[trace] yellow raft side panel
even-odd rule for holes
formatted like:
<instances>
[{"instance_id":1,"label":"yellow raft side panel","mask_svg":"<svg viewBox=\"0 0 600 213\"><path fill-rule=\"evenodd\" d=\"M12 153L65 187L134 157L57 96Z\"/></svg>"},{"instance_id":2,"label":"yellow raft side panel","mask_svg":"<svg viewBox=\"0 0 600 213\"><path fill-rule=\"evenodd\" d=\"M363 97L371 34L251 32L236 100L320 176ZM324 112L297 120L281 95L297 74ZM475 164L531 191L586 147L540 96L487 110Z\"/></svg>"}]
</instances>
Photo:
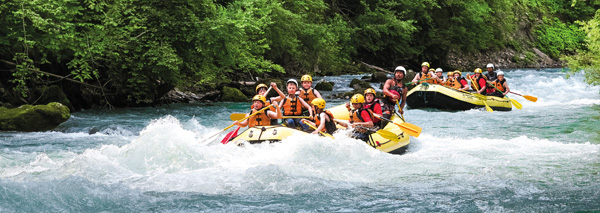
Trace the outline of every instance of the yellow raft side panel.
<instances>
[{"instance_id":1,"label":"yellow raft side panel","mask_svg":"<svg viewBox=\"0 0 600 213\"><path fill-rule=\"evenodd\" d=\"M485 97L488 105L493 108L512 108L511 104L510 99L493 96L488 96L480 95L464 91L459 91L453 88L435 84L430 84L427 86L423 86L423 84L420 84L408 92L407 97L413 93L420 91L436 92L441 93L460 101L469 103L480 106L485 106L483 97Z\"/></svg>"}]
</instances>

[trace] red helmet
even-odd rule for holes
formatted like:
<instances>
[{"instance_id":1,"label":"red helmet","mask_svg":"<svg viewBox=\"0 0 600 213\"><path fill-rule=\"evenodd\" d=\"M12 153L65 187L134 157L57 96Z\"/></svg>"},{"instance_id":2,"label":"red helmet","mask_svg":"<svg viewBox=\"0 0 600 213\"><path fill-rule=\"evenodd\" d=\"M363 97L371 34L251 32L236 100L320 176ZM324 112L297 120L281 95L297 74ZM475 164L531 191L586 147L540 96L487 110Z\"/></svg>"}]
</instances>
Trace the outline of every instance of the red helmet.
<instances>
[{"instance_id":1,"label":"red helmet","mask_svg":"<svg viewBox=\"0 0 600 213\"><path fill-rule=\"evenodd\" d=\"M388 91L394 95L400 96L400 94L395 90L390 90ZM392 102L396 102L396 100L391 96L389 96L388 98L387 96L388 100L390 100Z\"/></svg>"}]
</instances>

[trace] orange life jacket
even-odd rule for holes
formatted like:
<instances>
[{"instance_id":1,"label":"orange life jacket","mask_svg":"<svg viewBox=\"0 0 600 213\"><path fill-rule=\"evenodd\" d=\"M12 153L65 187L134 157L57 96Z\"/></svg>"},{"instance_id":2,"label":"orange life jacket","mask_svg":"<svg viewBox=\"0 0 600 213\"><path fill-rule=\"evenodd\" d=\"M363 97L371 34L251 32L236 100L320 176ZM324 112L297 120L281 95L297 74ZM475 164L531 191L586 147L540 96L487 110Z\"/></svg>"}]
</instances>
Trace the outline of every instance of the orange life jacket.
<instances>
[{"instance_id":1,"label":"orange life jacket","mask_svg":"<svg viewBox=\"0 0 600 213\"><path fill-rule=\"evenodd\" d=\"M371 110L362 108L363 109L354 109L350 111L350 123L360 122L364 122L364 120L361 115L362 113L362 111L367 110L368 114L369 112L369 116L373 121L373 113ZM366 130L368 129L361 128L356 128L355 131L363 133L368 131Z\"/></svg>"},{"instance_id":2,"label":"orange life jacket","mask_svg":"<svg viewBox=\"0 0 600 213\"><path fill-rule=\"evenodd\" d=\"M332 113L328 110L324 111L324 113L329 117L325 119L325 129L327 133L332 134L333 134L333 132L337 130L337 128L334 122L334 117ZM320 117L321 113L318 113L315 118L315 121L316 127L320 126Z\"/></svg>"},{"instance_id":3,"label":"orange life jacket","mask_svg":"<svg viewBox=\"0 0 600 213\"><path fill-rule=\"evenodd\" d=\"M304 101L310 105L313 99L317 98L315 94L314 95L314 90L311 86L308 90L303 89L305 88L300 88L300 92L299 97L303 99Z\"/></svg>"},{"instance_id":4,"label":"orange life jacket","mask_svg":"<svg viewBox=\"0 0 600 213\"><path fill-rule=\"evenodd\" d=\"M419 84L423 83L427 83L432 84L434 83L435 79L432 79L433 75L429 72L428 72L425 74L424 75L421 71L419 74L420 78L418 82L419 82ZM428 80L423 80L426 79L429 78Z\"/></svg>"},{"instance_id":5,"label":"orange life jacket","mask_svg":"<svg viewBox=\"0 0 600 213\"><path fill-rule=\"evenodd\" d=\"M465 79L461 77L458 79L453 79L452 83L452 87L456 89L460 89L464 87L464 86L461 81L462 80L463 80Z\"/></svg>"},{"instance_id":6,"label":"orange life jacket","mask_svg":"<svg viewBox=\"0 0 600 213\"><path fill-rule=\"evenodd\" d=\"M492 82L497 89L501 91L500 92L504 93L506 90L506 88L504 88L504 84L506 81L506 79L504 79L501 81L500 82L497 78L494 82Z\"/></svg>"},{"instance_id":7,"label":"orange life jacket","mask_svg":"<svg viewBox=\"0 0 600 213\"><path fill-rule=\"evenodd\" d=\"M439 76L435 83L436 84L443 85L443 78L439 78Z\"/></svg>"},{"instance_id":8,"label":"orange life jacket","mask_svg":"<svg viewBox=\"0 0 600 213\"><path fill-rule=\"evenodd\" d=\"M268 115L267 112L269 111L268 109L264 111L253 116L248 119L248 125L249 127L260 126L266 126L271 125L271 119ZM250 113L251 115L259 110L253 109L252 109Z\"/></svg>"},{"instance_id":9,"label":"orange life jacket","mask_svg":"<svg viewBox=\"0 0 600 213\"><path fill-rule=\"evenodd\" d=\"M302 105L299 100L298 97L298 95L294 95L294 97L293 99L288 97L284 98L282 106L283 110L282 112L284 116L298 116L302 115Z\"/></svg>"},{"instance_id":10,"label":"orange life jacket","mask_svg":"<svg viewBox=\"0 0 600 213\"><path fill-rule=\"evenodd\" d=\"M476 90L475 91L479 90L485 86L485 82L483 85L479 83L480 79L482 79L481 75L480 77L477 78L471 77L472 81L471 79L471 86L472 90Z\"/></svg>"}]
</instances>

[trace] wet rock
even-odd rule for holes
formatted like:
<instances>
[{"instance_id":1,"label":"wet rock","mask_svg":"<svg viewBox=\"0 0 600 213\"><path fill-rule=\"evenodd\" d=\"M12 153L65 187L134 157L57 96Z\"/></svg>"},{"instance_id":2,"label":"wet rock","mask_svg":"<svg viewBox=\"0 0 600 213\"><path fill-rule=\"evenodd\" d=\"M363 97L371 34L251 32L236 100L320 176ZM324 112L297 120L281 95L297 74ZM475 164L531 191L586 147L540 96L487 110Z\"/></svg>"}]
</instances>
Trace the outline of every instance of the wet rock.
<instances>
[{"instance_id":1,"label":"wet rock","mask_svg":"<svg viewBox=\"0 0 600 213\"><path fill-rule=\"evenodd\" d=\"M34 104L44 105L53 102L58 102L68 107L73 112L74 108L70 101L67 97L66 95L60 87L56 85L51 85L53 86L48 86L40 88L35 90L33 96L37 98L37 102Z\"/></svg>"},{"instance_id":2,"label":"wet rock","mask_svg":"<svg viewBox=\"0 0 600 213\"><path fill-rule=\"evenodd\" d=\"M349 86L356 90L363 90L371 87L371 85L367 82L357 79L353 79L350 84Z\"/></svg>"},{"instance_id":3,"label":"wet rock","mask_svg":"<svg viewBox=\"0 0 600 213\"><path fill-rule=\"evenodd\" d=\"M222 92L221 101L230 102L246 102L248 99L240 90L235 88L224 86Z\"/></svg>"},{"instance_id":4,"label":"wet rock","mask_svg":"<svg viewBox=\"0 0 600 213\"><path fill-rule=\"evenodd\" d=\"M371 82L378 83L385 82L388 78L387 74L382 72L376 72L371 75L370 83Z\"/></svg>"},{"instance_id":5,"label":"wet rock","mask_svg":"<svg viewBox=\"0 0 600 213\"><path fill-rule=\"evenodd\" d=\"M321 81L319 81L315 87L316 90L327 91L332 91L335 83L333 82L331 82L323 80Z\"/></svg>"},{"instance_id":6,"label":"wet rock","mask_svg":"<svg viewBox=\"0 0 600 213\"><path fill-rule=\"evenodd\" d=\"M58 102L53 102L46 105L23 105L17 108L9 109L0 106L0 130L7 131L24 131L28 132L43 131L47 131L53 129L70 118L70 111L68 107Z\"/></svg>"}]
</instances>

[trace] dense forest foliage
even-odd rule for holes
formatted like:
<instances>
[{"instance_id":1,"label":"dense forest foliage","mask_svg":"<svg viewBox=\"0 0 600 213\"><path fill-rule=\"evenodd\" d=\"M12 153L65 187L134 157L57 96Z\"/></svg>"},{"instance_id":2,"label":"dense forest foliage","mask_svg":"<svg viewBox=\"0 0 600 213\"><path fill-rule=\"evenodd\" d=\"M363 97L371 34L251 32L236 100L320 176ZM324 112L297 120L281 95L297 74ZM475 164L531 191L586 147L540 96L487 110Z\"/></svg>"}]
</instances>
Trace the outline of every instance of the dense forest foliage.
<instances>
[{"instance_id":1,"label":"dense forest foliage","mask_svg":"<svg viewBox=\"0 0 600 213\"><path fill-rule=\"evenodd\" d=\"M534 46L555 59L577 53L584 58L595 57L596 66L598 61L598 18L592 19L600 6L598 1L550 0L468 0L464 1L444 0L349 0L345 1L325 0L174 0L170 1L150 0L145 1L125 0L0 0L0 72L2 86L11 90L4 91L4 96L18 97L24 102L31 102L32 89L44 85L60 83L69 96L128 106L153 103L172 88L214 89L224 83L258 77L310 74L321 75L339 74L358 71L355 64L362 61L385 67L393 67L398 64L416 65L423 61L444 65L448 51L472 52L493 51L510 48L522 53L529 53ZM68 83L65 79L72 79L86 84Z\"/></svg>"}]
</instances>

